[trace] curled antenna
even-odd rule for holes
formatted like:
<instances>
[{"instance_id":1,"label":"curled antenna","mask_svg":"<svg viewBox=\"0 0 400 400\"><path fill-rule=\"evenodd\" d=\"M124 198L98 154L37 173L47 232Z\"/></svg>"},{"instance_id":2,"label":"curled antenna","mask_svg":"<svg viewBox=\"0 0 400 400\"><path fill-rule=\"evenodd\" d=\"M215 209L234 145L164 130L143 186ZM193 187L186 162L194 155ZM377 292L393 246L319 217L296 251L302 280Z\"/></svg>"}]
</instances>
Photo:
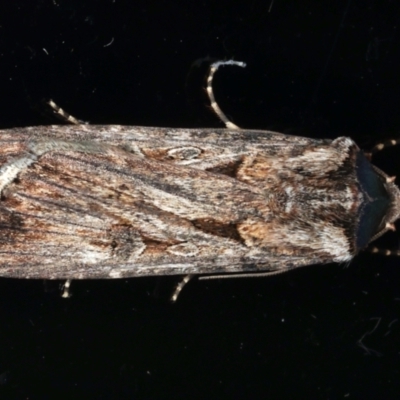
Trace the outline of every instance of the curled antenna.
<instances>
[{"instance_id":1,"label":"curled antenna","mask_svg":"<svg viewBox=\"0 0 400 400\"><path fill-rule=\"evenodd\" d=\"M228 119L217 103L213 91L212 84L214 75L220 66L232 65L242 67L243 69L247 65L243 62L231 60L226 61L219 61L211 64L209 74L207 78L207 86L206 88L208 96L210 100L211 106L213 110L220 120L225 124L226 128L231 129L241 129Z\"/></svg>"}]
</instances>

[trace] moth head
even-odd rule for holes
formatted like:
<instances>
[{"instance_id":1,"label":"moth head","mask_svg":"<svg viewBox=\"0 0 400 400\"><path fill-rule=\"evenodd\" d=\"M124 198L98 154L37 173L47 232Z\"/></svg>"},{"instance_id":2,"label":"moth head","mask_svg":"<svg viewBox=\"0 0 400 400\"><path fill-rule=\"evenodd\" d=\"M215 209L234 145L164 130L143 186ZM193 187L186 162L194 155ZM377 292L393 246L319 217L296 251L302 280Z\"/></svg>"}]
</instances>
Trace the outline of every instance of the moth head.
<instances>
[{"instance_id":1,"label":"moth head","mask_svg":"<svg viewBox=\"0 0 400 400\"><path fill-rule=\"evenodd\" d=\"M362 249L389 230L395 230L394 222L400 217L400 191L394 182L396 177L390 177L378 168L371 164L365 155L360 151L357 156L357 171L358 181L366 199L360 213L358 230L357 235L357 248Z\"/></svg>"}]
</instances>

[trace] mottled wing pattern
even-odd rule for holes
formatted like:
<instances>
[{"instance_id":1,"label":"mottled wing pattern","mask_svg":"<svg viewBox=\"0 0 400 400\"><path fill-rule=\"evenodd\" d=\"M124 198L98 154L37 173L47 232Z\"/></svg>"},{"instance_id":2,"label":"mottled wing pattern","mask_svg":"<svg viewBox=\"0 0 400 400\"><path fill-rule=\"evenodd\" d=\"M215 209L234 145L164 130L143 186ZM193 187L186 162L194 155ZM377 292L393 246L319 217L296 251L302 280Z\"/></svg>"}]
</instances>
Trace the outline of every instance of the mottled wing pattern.
<instances>
[{"instance_id":1,"label":"mottled wing pattern","mask_svg":"<svg viewBox=\"0 0 400 400\"><path fill-rule=\"evenodd\" d=\"M24 128L0 132L0 224L2 232L0 239L0 275L30 278L114 278L146 275L236 272L285 269L336 259L332 251L308 250L300 245L283 249L285 238L269 234L271 228L281 226L283 222L276 214L290 202L290 193L277 193L275 180L268 181L268 173L279 167L274 160L299 160L308 148L329 150L334 148L327 142L263 131L194 130L135 127L82 125ZM341 150L335 148L330 157L339 157ZM248 173L258 167L259 173ZM266 234L269 242L259 237ZM314 167L321 167L321 158Z\"/></svg>"}]
</instances>

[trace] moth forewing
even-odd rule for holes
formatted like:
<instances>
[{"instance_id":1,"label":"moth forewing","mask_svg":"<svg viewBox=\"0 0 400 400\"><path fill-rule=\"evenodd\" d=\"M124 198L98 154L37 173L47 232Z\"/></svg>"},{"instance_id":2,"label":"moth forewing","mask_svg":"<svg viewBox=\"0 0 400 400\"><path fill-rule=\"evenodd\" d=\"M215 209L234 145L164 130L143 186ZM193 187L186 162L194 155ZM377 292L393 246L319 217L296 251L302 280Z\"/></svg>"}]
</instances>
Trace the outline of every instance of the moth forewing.
<instances>
[{"instance_id":1,"label":"moth forewing","mask_svg":"<svg viewBox=\"0 0 400 400\"><path fill-rule=\"evenodd\" d=\"M240 129L228 119L216 103L212 89L212 77L220 65L245 65L231 60L212 64L207 82L207 90L213 110L229 129L176 129L110 125L100 126L83 124L51 104L58 112L77 125L21 128L0 131L0 224L2 231L0 242L0 275L6 277L67 279L66 293L71 279L106 278L178 274L191 276L195 274L261 273L273 274L316 263L347 262L374 239L392 227L400 212L400 193L392 179L371 164L363 153L351 139L343 137L332 140L318 140L266 131ZM175 298L178 294L189 277L176 289Z\"/></svg>"},{"instance_id":2,"label":"moth forewing","mask_svg":"<svg viewBox=\"0 0 400 400\"><path fill-rule=\"evenodd\" d=\"M152 275L181 274L204 274L285 270L315 263L348 261L377 234L398 217L399 190L382 172L376 171L351 139L339 138L333 141L309 139L266 131L202 129L179 129L115 126L76 125L10 129L0 132L0 181L1 185L0 222L2 227L0 272L2 276L32 278L62 279L111 278Z\"/></svg>"}]
</instances>

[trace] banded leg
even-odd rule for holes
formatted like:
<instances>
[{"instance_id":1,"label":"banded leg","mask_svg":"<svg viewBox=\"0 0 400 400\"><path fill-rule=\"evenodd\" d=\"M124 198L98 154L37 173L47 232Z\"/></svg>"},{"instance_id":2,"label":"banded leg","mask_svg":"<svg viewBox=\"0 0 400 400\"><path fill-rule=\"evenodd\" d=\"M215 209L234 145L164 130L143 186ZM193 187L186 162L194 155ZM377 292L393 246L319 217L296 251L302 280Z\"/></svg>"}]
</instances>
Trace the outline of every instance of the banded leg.
<instances>
[{"instance_id":1,"label":"banded leg","mask_svg":"<svg viewBox=\"0 0 400 400\"><path fill-rule=\"evenodd\" d=\"M63 285L62 289L63 291L63 293L61 295L62 298L69 298L71 297L70 290L69 291L71 284L72 280L71 279L67 279Z\"/></svg>"},{"instance_id":2,"label":"banded leg","mask_svg":"<svg viewBox=\"0 0 400 400\"><path fill-rule=\"evenodd\" d=\"M382 249L374 246L368 249L369 251L370 252L374 254L378 254L386 256L400 256L400 250L394 250Z\"/></svg>"},{"instance_id":3,"label":"banded leg","mask_svg":"<svg viewBox=\"0 0 400 400\"><path fill-rule=\"evenodd\" d=\"M365 154L367 157L367 158L371 159L374 154L385 149L386 148L395 146L400 144L400 138L398 139L393 139L387 140L383 142L376 144L369 152L365 152Z\"/></svg>"},{"instance_id":4,"label":"banded leg","mask_svg":"<svg viewBox=\"0 0 400 400\"><path fill-rule=\"evenodd\" d=\"M84 124L88 124L88 122L83 121L76 118L71 115L65 111L60 107L52 100L50 99L47 103L54 111L57 115L61 117L63 120L72 124L79 125Z\"/></svg>"},{"instance_id":5,"label":"banded leg","mask_svg":"<svg viewBox=\"0 0 400 400\"><path fill-rule=\"evenodd\" d=\"M182 290L186 285L193 277L193 275L187 275L183 277L183 278L178 284L175 288L175 289L171 297L171 302L176 302L177 299L179 295Z\"/></svg>"}]
</instances>

